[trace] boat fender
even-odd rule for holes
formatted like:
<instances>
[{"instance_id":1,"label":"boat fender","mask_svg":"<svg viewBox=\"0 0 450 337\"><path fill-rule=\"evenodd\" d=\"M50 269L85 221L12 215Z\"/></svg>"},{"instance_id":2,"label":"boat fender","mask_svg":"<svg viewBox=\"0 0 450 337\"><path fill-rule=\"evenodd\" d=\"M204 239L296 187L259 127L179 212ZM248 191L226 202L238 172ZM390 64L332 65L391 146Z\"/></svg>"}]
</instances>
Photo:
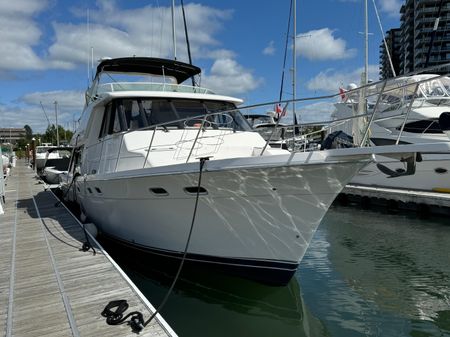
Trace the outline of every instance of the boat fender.
<instances>
[{"instance_id":1,"label":"boat fender","mask_svg":"<svg viewBox=\"0 0 450 337\"><path fill-rule=\"evenodd\" d=\"M86 230L92 237L96 238L98 234L98 230L95 224L93 223L85 223L84 226Z\"/></svg>"}]
</instances>

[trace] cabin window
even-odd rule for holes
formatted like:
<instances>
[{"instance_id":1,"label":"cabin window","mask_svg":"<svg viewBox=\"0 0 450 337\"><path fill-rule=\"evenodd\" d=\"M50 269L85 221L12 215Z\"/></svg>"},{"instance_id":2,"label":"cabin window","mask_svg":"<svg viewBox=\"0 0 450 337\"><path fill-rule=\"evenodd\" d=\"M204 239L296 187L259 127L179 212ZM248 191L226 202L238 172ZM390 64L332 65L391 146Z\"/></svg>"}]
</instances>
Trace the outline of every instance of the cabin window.
<instances>
[{"instance_id":1,"label":"cabin window","mask_svg":"<svg viewBox=\"0 0 450 337\"><path fill-rule=\"evenodd\" d=\"M442 133L442 131L440 127L438 122L434 120L422 120L418 121L412 122L405 124L404 129L405 132L418 133ZM400 127L396 129L400 130Z\"/></svg>"},{"instance_id":2,"label":"cabin window","mask_svg":"<svg viewBox=\"0 0 450 337\"><path fill-rule=\"evenodd\" d=\"M163 124L167 128L173 127L180 128L197 126L203 119L205 114L212 114L206 118L205 127L218 128L228 128L241 131L250 131L251 127L245 119L232 103L211 101L206 101L182 99L175 99L171 100L163 99L134 98L130 99L117 99L106 106L102 122L99 139L109 134L130 130L135 130L145 128L157 124ZM213 114L221 111L228 111L222 114Z\"/></svg>"}]
</instances>

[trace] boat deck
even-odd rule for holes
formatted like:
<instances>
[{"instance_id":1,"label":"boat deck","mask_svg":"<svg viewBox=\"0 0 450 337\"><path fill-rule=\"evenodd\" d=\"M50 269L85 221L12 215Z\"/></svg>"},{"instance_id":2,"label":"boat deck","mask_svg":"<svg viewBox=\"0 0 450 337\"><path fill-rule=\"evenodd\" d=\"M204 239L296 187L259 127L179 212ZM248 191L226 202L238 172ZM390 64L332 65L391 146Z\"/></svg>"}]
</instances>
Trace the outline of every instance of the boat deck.
<instances>
[{"instance_id":1,"label":"boat deck","mask_svg":"<svg viewBox=\"0 0 450 337\"><path fill-rule=\"evenodd\" d=\"M369 203L370 203L407 210L414 210L419 212L446 215L450 215L450 193L427 192L427 191L397 189L367 186L352 184L348 184L343 190L339 199L337 199L342 201L342 196L361 202L367 208Z\"/></svg>"},{"instance_id":2,"label":"boat deck","mask_svg":"<svg viewBox=\"0 0 450 337\"><path fill-rule=\"evenodd\" d=\"M7 336L137 336L128 324L110 326L101 314L106 305L111 301L124 299L128 301L129 307L125 314L134 311L141 311L146 321L155 309L140 292L97 242L90 240L97 252L94 256L92 249L86 252L80 250L86 237L81 225L62 205L55 207L56 199L52 193L48 191L34 178L34 172L22 163L18 164L7 181L6 192L5 214L0 215L0 244L2 251L0 255L0 330ZM144 336L177 336L161 316L157 316L139 335Z\"/></svg>"}]
</instances>

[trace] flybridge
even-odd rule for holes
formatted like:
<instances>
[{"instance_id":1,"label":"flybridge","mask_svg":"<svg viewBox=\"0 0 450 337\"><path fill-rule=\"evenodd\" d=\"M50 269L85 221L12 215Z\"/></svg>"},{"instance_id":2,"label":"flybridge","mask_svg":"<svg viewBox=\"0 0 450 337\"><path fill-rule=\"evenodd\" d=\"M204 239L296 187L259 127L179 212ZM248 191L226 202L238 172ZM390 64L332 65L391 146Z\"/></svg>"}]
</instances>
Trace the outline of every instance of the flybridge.
<instances>
[{"instance_id":1,"label":"flybridge","mask_svg":"<svg viewBox=\"0 0 450 337\"><path fill-rule=\"evenodd\" d=\"M102 94L107 92L124 91L145 91L149 92L153 91L195 93L208 94L215 94L206 88L179 84L190 78L201 73L201 69L196 66L173 60L145 57L124 57L126 58L102 59L97 68L96 75L91 86L86 93L86 105L95 100Z\"/></svg>"}]
</instances>

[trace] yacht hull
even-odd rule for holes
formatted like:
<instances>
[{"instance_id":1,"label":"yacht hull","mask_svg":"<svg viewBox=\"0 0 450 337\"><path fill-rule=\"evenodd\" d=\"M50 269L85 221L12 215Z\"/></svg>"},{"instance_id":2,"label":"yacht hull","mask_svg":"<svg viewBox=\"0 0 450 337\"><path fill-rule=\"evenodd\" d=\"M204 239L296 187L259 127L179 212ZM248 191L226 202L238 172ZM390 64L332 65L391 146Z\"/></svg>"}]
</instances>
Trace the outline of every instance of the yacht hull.
<instances>
[{"instance_id":1,"label":"yacht hull","mask_svg":"<svg viewBox=\"0 0 450 337\"><path fill-rule=\"evenodd\" d=\"M203 172L202 183L205 192L200 195L196 218L188 251L188 260L217 265L224 269L261 281L274 284L286 284L297 268L318 226L334 199L357 171L367 164L367 158L358 162L327 163L306 165L296 165L259 168L255 167ZM76 185L78 201L83 212L99 227L100 231L129 245L164 256L179 257L184 251L194 210L196 193L186 191L197 186L198 172L171 174L144 174L134 175L130 172L117 172L110 175L94 175L77 179ZM160 192L164 189L166 193L156 194L151 190Z\"/></svg>"},{"instance_id":2,"label":"yacht hull","mask_svg":"<svg viewBox=\"0 0 450 337\"><path fill-rule=\"evenodd\" d=\"M416 169L414 174L392 178L384 174L377 168L376 163L370 163L364 168L351 180L351 184L355 184L369 186L383 187L405 189L429 191L450 190L450 153L446 154L422 154L421 161L416 162ZM406 164L394 159L381 156L377 156L377 162L382 164L395 172L401 172L406 170Z\"/></svg>"}]
</instances>

